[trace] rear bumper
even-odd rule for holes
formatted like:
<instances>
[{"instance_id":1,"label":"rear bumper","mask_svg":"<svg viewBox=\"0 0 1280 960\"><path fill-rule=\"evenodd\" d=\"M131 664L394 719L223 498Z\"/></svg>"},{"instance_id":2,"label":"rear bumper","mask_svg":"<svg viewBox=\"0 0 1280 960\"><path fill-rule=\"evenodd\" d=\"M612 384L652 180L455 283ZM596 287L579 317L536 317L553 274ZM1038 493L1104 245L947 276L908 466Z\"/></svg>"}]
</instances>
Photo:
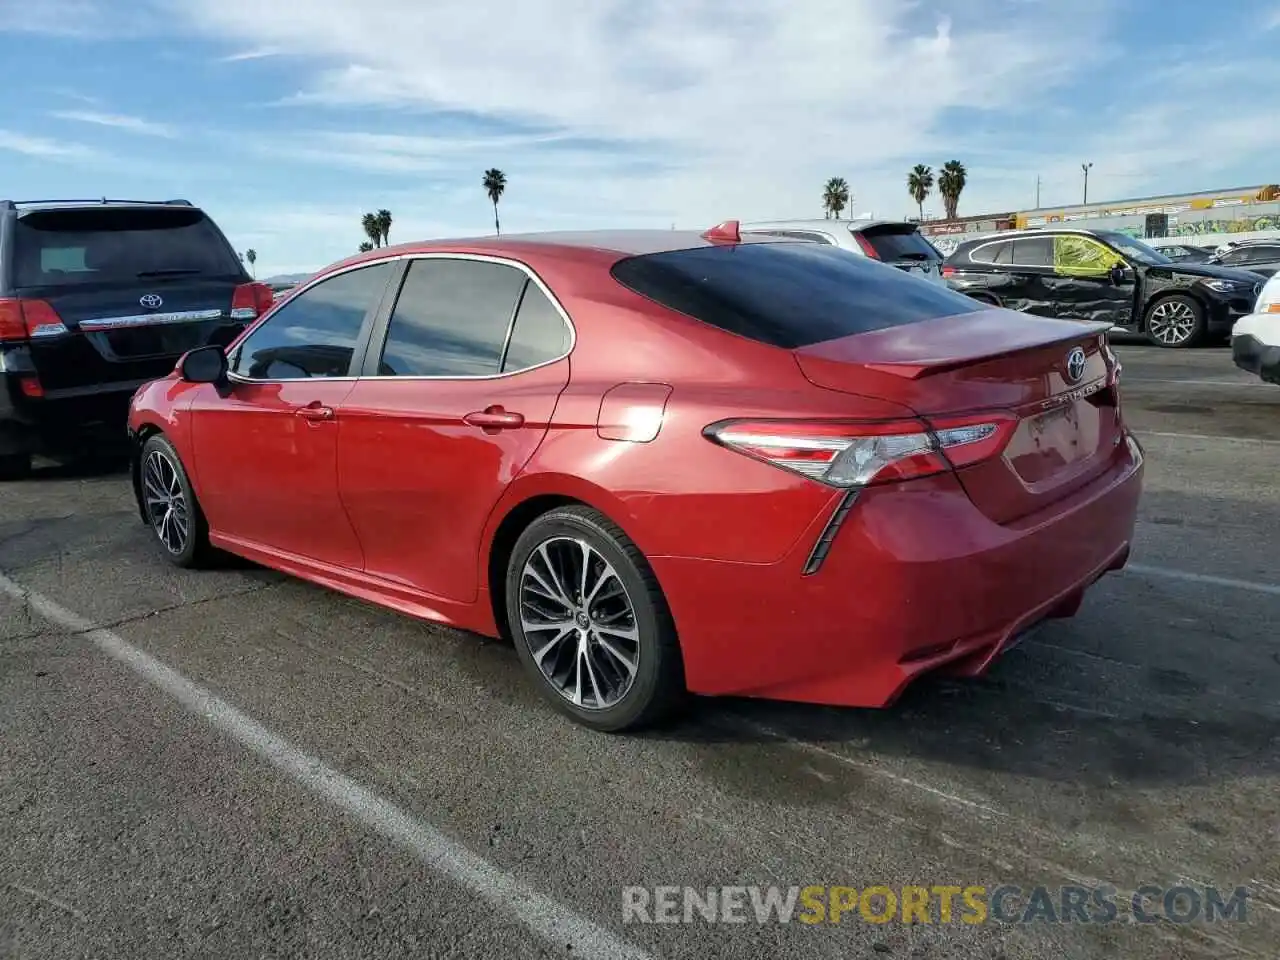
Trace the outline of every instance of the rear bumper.
<instances>
[{"instance_id":1,"label":"rear bumper","mask_svg":"<svg viewBox=\"0 0 1280 960\"><path fill-rule=\"evenodd\" d=\"M1280 344L1267 344L1255 335L1248 333L1238 333L1232 337L1232 354L1235 365L1241 369L1253 374L1270 383L1280 384Z\"/></svg>"},{"instance_id":2,"label":"rear bumper","mask_svg":"<svg viewBox=\"0 0 1280 960\"><path fill-rule=\"evenodd\" d=\"M68 454L77 452L87 445L119 444L126 439L125 430L130 399L144 381L106 384L89 388L51 392L38 398L24 395L16 376L0 373L0 455L31 453Z\"/></svg>"},{"instance_id":3,"label":"rear bumper","mask_svg":"<svg viewBox=\"0 0 1280 960\"><path fill-rule=\"evenodd\" d=\"M681 637L687 683L694 693L749 696L848 706L883 706L892 702L915 677L938 668L965 675L979 675L1028 628L1047 618L1073 615L1089 585L1128 560L1142 483L1142 452L1130 436L1107 473L1046 510L1009 525L997 525L977 510L952 475L864 491L847 516L822 567L812 576L802 576L804 564L828 517L824 514L788 557L775 564L741 564L679 558L650 559L667 596Z\"/></svg>"}]
</instances>

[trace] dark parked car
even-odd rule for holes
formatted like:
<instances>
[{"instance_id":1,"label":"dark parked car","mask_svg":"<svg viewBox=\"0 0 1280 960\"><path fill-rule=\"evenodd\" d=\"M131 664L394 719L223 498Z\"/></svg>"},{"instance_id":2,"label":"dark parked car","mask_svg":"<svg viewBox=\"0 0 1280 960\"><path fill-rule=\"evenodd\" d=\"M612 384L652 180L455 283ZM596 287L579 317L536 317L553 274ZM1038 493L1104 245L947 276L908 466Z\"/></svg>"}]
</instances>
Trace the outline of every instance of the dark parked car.
<instances>
[{"instance_id":1,"label":"dark parked car","mask_svg":"<svg viewBox=\"0 0 1280 960\"><path fill-rule=\"evenodd\" d=\"M1208 262L1215 265L1244 269L1268 277L1275 275L1280 269L1280 240L1250 240L1234 244L1232 248L1211 258Z\"/></svg>"},{"instance_id":2,"label":"dark parked car","mask_svg":"<svg viewBox=\"0 0 1280 960\"><path fill-rule=\"evenodd\" d=\"M20 201L0 201L0 480L26 475L34 452L63 456L78 453L94 435L123 438L129 399L140 385L168 374L184 351L212 343L226 344L272 303L271 288L252 281L222 232L204 212L186 201Z\"/></svg>"},{"instance_id":3,"label":"dark parked car","mask_svg":"<svg viewBox=\"0 0 1280 960\"><path fill-rule=\"evenodd\" d=\"M1188 347L1212 336L1227 336L1235 320L1250 313L1265 278L1255 273L1202 263L1176 263L1141 241L1119 232L1063 229L1012 232L961 243L946 262L942 272L953 288L974 298L1014 310L1046 316L1110 322L1123 331L1142 334L1161 347Z\"/></svg>"}]
</instances>

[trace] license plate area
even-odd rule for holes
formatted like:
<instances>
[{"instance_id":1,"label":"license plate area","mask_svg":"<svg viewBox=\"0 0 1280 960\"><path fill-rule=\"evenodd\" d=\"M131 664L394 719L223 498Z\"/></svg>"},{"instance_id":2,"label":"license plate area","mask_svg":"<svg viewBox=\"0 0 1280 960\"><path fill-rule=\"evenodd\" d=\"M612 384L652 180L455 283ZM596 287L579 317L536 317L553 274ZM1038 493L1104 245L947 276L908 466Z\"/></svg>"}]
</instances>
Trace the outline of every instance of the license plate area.
<instances>
[{"instance_id":1,"label":"license plate area","mask_svg":"<svg viewBox=\"0 0 1280 960\"><path fill-rule=\"evenodd\" d=\"M91 333L87 335L101 354L109 360L128 360L177 355L203 345L207 331L205 324L194 323L190 324L169 324L129 327L107 332Z\"/></svg>"}]
</instances>

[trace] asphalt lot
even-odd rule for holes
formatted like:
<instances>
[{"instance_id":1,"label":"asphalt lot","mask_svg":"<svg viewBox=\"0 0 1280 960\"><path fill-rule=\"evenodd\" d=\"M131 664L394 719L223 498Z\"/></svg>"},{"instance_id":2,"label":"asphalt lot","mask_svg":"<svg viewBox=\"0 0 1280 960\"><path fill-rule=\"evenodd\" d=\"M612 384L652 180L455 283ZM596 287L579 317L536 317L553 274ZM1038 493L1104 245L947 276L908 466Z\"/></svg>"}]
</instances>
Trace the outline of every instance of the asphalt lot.
<instances>
[{"instance_id":1,"label":"asphalt lot","mask_svg":"<svg viewBox=\"0 0 1280 960\"><path fill-rule=\"evenodd\" d=\"M1148 450L1147 486L1132 568L1098 584L1075 619L1051 624L976 682L926 681L887 712L853 711L740 701L704 701L680 724L640 737L605 737L574 726L541 706L509 646L433 628L249 565L204 574L173 571L155 553L120 473L50 468L0 493L0 958L240 957L517 958L529 957L798 958L1274 958L1280 938L1280 632L1280 390L1238 373L1221 347L1187 352L1121 345L1127 415ZM1104 883L1127 893L1145 884L1251 889L1244 923L866 923L854 912L837 924L623 924L622 887L632 885L1046 886Z\"/></svg>"}]
</instances>

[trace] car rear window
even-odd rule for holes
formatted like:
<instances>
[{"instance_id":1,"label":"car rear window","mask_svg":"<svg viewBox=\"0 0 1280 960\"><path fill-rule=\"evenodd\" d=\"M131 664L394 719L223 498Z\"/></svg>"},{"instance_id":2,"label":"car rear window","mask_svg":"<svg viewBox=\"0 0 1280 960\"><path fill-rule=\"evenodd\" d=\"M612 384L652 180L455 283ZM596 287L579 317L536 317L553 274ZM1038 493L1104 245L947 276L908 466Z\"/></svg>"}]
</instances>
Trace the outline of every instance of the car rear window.
<instances>
[{"instance_id":1,"label":"car rear window","mask_svg":"<svg viewBox=\"0 0 1280 960\"><path fill-rule=\"evenodd\" d=\"M871 245L880 259L890 262L904 259L919 260L943 260L941 255L916 228L908 225L894 225L866 228L861 231L862 235Z\"/></svg>"},{"instance_id":2,"label":"car rear window","mask_svg":"<svg viewBox=\"0 0 1280 960\"><path fill-rule=\"evenodd\" d=\"M17 287L41 287L99 283L117 283L169 276L228 278L241 276L244 270L218 230L202 211L192 208L169 208L139 209L107 207L100 209L53 210L30 213L16 220L13 285Z\"/></svg>"},{"instance_id":3,"label":"car rear window","mask_svg":"<svg viewBox=\"0 0 1280 960\"><path fill-rule=\"evenodd\" d=\"M943 286L918 279L894 268L837 248L812 243L758 243L702 247L625 258L614 265L611 273L621 285L664 306L731 333L782 348L793 349L854 334L973 312L982 305Z\"/></svg>"}]
</instances>

